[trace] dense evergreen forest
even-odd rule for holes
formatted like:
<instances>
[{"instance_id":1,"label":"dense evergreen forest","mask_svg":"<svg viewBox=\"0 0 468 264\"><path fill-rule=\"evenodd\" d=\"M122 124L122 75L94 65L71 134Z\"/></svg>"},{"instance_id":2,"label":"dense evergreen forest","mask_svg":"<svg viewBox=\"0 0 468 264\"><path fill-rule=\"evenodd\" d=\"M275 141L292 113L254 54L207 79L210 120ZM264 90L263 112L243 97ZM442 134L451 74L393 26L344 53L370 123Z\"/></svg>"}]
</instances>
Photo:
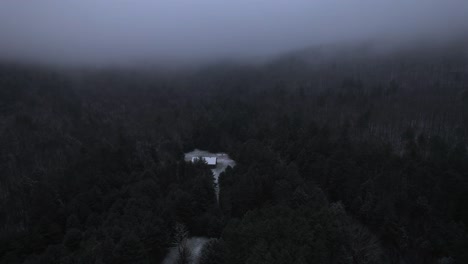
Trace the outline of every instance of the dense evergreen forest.
<instances>
[{"instance_id":1,"label":"dense evergreen forest","mask_svg":"<svg viewBox=\"0 0 468 264\"><path fill-rule=\"evenodd\" d=\"M189 235L214 238L202 249L199 264L284 263L436 263L441 264L468 263L468 62L465 50L454 47L442 50L407 49L388 53L368 52L362 47L330 51L318 49L289 54L264 64L218 63L201 68L172 71L138 69L59 70L51 68L4 63L0 67L0 263L50 264L55 263L161 263L169 249ZM238 163L221 174L219 181L220 195L217 203L211 170L201 162L193 164L184 162L182 154L195 148L226 152ZM178 263L190 263L190 251L179 258Z\"/></svg>"}]
</instances>

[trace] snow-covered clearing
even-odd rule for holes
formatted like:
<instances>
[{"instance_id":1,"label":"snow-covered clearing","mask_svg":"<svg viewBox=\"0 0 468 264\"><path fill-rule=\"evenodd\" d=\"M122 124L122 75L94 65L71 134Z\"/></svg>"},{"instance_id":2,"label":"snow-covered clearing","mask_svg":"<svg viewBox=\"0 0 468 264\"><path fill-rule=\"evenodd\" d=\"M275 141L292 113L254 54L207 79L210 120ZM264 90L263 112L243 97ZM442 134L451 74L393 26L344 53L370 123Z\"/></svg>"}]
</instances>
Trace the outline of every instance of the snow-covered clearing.
<instances>
[{"instance_id":1,"label":"snow-covered clearing","mask_svg":"<svg viewBox=\"0 0 468 264\"><path fill-rule=\"evenodd\" d=\"M217 157L217 163L215 167L211 169L214 176L215 187L217 199L219 194L218 179L220 174L229 166L234 167L236 164L234 160L230 159L229 155L225 153L213 153L206 151L196 149L193 151L185 153L184 161L191 162L194 157ZM187 239L187 245L190 250L192 254L192 264L197 264L200 256L201 251L206 242L210 241L210 238L202 237L192 237ZM178 255L177 248L173 247L169 252L162 264L175 264L177 260Z\"/></svg>"},{"instance_id":2,"label":"snow-covered clearing","mask_svg":"<svg viewBox=\"0 0 468 264\"><path fill-rule=\"evenodd\" d=\"M206 242L207 242L211 239L204 237L192 237L188 239L187 240L187 246L190 250L192 255L192 264L197 264L200 256L201 251ZM162 263L163 264L175 264L177 260L178 254L177 247L173 247L175 248L171 248L168 254Z\"/></svg>"},{"instance_id":3,"label":"snow-covered clearing","mask_svg":"<svg viewBox=\"0 0 468 264\"><path fill-rule=\"evenodd\" d=\"M184 158L186 162L190 162L194 157L216 157L217 159L217 163L216 167L212 168L211 170L213 173L214 177L214 181L216 184L216 196L218 197L219 193L218 180L220 174L229 166L233 167L236 165L235 161L230 158L228 154L224 153L213 153L206 151L195 149L196 150L186 153Z\"/></svg>"}]
</instances>

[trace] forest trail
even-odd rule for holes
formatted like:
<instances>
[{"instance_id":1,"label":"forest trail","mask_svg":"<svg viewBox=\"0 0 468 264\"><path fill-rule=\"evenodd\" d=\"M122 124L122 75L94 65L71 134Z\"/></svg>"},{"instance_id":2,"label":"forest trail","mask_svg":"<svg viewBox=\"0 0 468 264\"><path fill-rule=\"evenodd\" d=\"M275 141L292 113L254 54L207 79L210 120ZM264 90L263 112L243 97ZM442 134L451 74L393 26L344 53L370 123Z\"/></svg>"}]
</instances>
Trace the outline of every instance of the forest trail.
<instances>
[{"instance_id":1,"label":"forest trail","mask_svg":"<svg viewBox=\"0 0 468 264\"><path fill-rule=\"evenodd\" d=\"M213 173L214 177L216 196L218 200L219 198L219 192L218 179L220 174L225 171L228 166L234 167L236 164L236 162L230 158L228 154L224 153L213 153L206 151L196 149L190 152L186 153L185 152L184 160L187 162L191 161L193 157L215 157L217 158L217 162L216 167L212 168L211 170Z\"/></svg>"},{"instance_id":2,"label":"forest trail","mask_svg":"<svg viewBox=\"0 0 468 264\"><path fill-rule=\"evenodd\" d=\"M206 151L196 149L190 152L185 153L184 160L189 163L194 157L217 157L217 163L215 167L211 169L214 177L216 196L219 200L219 192L218 179L220 174L225 171L228 166L234 167L236 164L236 162L230 158L228 154L224 153L213 153ZM205 237L191 237L187 239L187 245L190 250L192 254L192 259L191 263L196 264L200 256L201 251L203 247L210 239ZM177 262L178 253L176 248L172 248L169 252L162 264L173 264Z\"/></svg>"},{"instance_id":3,"label":"forest trail","mask_svg":"<svg viewBox=\"0 0 468 264\"><path fill-rule=\"evenodd\" d=\"M187 247L190 248L191 256L192 260L191 261L192 264L194 264L198 263L198 260L200 256L201 251L203 247L210 239L205 237L192 237L187 239ZM162 263L163 264L173 264L177 263L178 254L176 246L175 248L171 248L171 249Z\"/></svg>"}]
</instances>

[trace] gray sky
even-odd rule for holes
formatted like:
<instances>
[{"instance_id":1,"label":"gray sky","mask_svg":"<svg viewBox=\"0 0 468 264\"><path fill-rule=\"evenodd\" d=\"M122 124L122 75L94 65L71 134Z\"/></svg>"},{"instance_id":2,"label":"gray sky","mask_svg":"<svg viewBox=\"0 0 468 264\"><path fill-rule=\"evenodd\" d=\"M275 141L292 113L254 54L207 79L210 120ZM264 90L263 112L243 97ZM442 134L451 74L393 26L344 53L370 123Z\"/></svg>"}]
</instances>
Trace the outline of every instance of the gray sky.
<instances>
[{"instance_id":1,"label":"gray sky","mask_svg":"<svg viewBox=\"0 0 468 264\"><path fill-rule=\"evenodd\" d=\"M371 39L408 39L422 35L431 36L436 40L459 34L468 28L468 1L464 0L186 0L0 0L0 57L6 59L73 64L96 64L123 63L143 61L184 61L221 58L234 58L270 55L318 44Z\"/></svg>"}]
</instances>

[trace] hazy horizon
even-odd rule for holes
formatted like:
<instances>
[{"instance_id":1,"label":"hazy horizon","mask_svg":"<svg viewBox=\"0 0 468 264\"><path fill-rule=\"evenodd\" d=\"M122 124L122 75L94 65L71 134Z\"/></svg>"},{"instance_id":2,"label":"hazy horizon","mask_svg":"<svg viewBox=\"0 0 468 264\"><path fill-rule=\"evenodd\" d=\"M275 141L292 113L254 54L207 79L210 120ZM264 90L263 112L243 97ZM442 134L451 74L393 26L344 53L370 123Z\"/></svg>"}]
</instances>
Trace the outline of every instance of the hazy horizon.
<instances>
[{"instance_id":1,"label":"hazy horizon","mask_svg":"<svg viewBox=\"0 0 468 264\"><path fill-rule=\"evenodd\" d=\"M20 1L5 0L0 3L0 59L13 61L73 65L90 65L181 62L196 62L220 59L245 59L269 57L309 46L333 43L350 43L369 40L390 40L394 42L404 42L422 37L435 41L449 39L465 33L468 28L468 18L465 14L468 9L468 2L453 0L445 1L427 0L401 1L340 0L316 1L294 0L290 1L272 0L254 0L224 1L206 0L196 1L172 0L150 1L98 0L64 1L54 0Z\"/></svg>"}]
</instances>

